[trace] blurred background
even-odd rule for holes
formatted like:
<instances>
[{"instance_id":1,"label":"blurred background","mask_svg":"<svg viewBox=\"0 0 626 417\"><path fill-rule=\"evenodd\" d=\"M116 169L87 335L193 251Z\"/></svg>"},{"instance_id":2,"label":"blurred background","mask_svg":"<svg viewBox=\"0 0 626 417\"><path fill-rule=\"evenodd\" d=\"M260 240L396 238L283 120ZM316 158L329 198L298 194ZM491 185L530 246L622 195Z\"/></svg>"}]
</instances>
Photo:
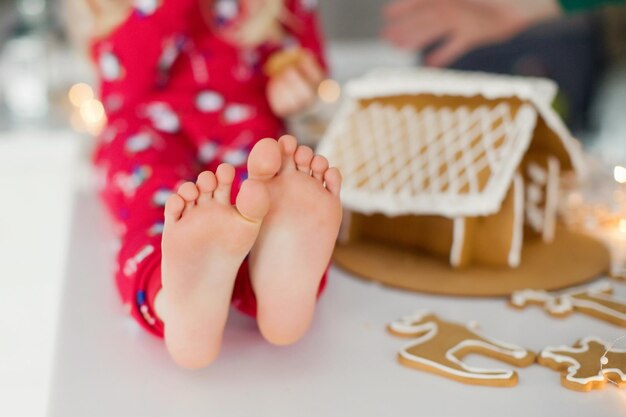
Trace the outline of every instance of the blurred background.
<instances>
[{"instance_id":1,"label":"blurred background","mask_svg":"<svg viewBox=\"0 0 626 417\"><path fill-rule=\"evenodd\" d=\"M76 17L60 0L0 0L0 240L0 415L43 416L45 412L58 307L62 301L63 266L74 259L66 251L72 216L72 194L90 182L89 155L96 135L105 123L104 109L98 100L91 65L85 53L73 46L70 33L83 33L88 22ZM453 68L548 77L559 83L561 92L555 106L604 171L614 173L616 181L625 179L626 152L626 7L616 6L545 19L528 25L505 38L466 48L445 65ZM438 38L421 48L397 49L380 35L389 23L380 12L389 0L320 0L320 8L329 41L329 55L334 77L340 84L377 66L416 66L428 61L428 54L438 48ZM305 119L298 128L314 142L336 103L333 97L311 127Z\"/></svg>"}]
</instances>

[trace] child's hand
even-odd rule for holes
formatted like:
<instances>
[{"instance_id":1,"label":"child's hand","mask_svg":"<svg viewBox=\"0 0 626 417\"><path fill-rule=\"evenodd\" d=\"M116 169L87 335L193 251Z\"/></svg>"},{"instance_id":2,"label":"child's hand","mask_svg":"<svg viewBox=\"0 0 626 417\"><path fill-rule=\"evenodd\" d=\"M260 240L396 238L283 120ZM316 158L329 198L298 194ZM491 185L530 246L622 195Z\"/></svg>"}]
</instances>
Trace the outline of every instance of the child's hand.
<instances>
[{"instance_id":1,"label":"child's hand","mask_svg":"<svg viewBox=\"0 0 626 417\"><path fill-rule=\"evenodd\" d=\"M317 88L324 78L324 70L310 52L304 52L298 62L290 66L271 78L268 83L266 93L272 111L279 117L287 117L296 114L305 110L315 102L317 97Z\"/></svg>"}]
</instances>

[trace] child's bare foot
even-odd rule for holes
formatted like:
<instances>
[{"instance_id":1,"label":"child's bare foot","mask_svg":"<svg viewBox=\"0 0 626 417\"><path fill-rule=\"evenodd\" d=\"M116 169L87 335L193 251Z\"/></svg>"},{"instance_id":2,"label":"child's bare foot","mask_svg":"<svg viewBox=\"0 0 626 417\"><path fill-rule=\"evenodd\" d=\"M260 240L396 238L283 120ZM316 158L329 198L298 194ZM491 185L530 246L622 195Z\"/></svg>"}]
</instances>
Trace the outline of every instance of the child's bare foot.
<instances>
[{"instance_id":1,"label":"child's bare foot","mask_svg":"<svg viewBox=\"0 0 626 417\"><path fill-rule=\"evenodd\" d=\"M257 316L260 330L269 342L281 345L293 343L303 336L312 321L320 281L328 265L333 250L341 219L341 208L339 197L341 178L339 171L333 167L329 169L327 160L320 156L315 156L310 148L298 145L293 136L284 136L277 142L268 139L261 141L252 151L248 165L251 180L266 181L270 196L270 209L263 222L258 238L250 254L250 273L258 304ZM268 155L273 147L274 153L282 156L281 168L276 176L258 176L253 173L261 171L256 165L261 159L255 154L260 151Z\"/></svg>"},{"instance_id":2,"label":"child's bare foot","mask_svg":"<svg viewBox=\"0 0 626 417\"><path fill-rule=\"evenodd\" d=\"M262 181L248 180L242 184L235 206L230 205L231 187L235 172L232 166L223 163L214 174L206 170L199 176L196 184L189 182L182 185L177 192L169 198L165 207L165 226L162 243L163 252L162 269L162 290L159 294L160 314L165 324L165 341L171 356L182 367L196 369L210 364L218 355L229 308L234 282L240 265L249 252L259 232L261 223L269 208L269 197L266 185ZM278 168L278 164L270 171L265 171L268 165L256 164L255 176L273 176ZM257 157L265 157L257 153Z\"/></svg>"}]
</instances>

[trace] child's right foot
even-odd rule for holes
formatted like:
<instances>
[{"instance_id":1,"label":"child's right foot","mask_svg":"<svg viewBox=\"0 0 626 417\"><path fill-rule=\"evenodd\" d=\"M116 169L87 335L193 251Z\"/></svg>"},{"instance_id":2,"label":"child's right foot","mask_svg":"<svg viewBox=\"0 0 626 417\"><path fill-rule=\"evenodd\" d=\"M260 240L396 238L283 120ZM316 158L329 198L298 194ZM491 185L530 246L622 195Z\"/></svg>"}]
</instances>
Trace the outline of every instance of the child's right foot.
<instances>
[{"instance_id":1,"label":"child's right foot","mask_svg":"<svg viewBox=\"0 0 626 417\"><path fill-rule=\"evenodd\" d=\"M260 141L251 152L248 167L251 179L263 181L267 184L271 201L269 211L263 222L258 238L251 251L249 262L251 279L257 301L257 320L262 334L269 342L279 345L291 344L300 339L306 332L312 320L321 279L328 266L337 236L342 214L340 199L341 176L337 168L328 168L328 161L320 156L315 156L310 148L303 146L298 148L295 137L283 136L278 142L271 140ZM281 167L277 174L271 178L254 176L260 159L257 155L262 152L272 156L272 160L280 161Z\"/></svg>"},{"instance_id":2,"label":"child's right foot","mask_svg":"<svg viewBox=\"0 0 626 417\"><path fill-rule=\"evenodd\" d=\"M249 179L242 184L235 206L230 205L231 186L234 176L234 167L224 164L217 169L216 174L206 171L199 176L196 184L189 182L184 184L168 200L165 209L165 225L162 243L162 289L159 295L160 315L165 324L165 339L168 350L176 363L185 368L199 369L210 364L218 355L229 308L234 283L238 271L258 235L261 223L269 208L269 197L265 183ZM267 166L258 163L259 171L254 174L259 176L274 175L276 172L264 172Z\"/></svg>"}]
</instances>

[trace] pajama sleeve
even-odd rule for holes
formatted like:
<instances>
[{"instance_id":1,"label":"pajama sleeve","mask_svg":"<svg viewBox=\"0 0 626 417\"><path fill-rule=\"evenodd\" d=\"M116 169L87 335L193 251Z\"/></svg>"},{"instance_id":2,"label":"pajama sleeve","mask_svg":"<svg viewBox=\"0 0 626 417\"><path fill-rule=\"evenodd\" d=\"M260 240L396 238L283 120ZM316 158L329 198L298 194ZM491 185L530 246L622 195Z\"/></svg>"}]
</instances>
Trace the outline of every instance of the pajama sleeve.
<instances>
[{"instance_id":1,"label":"pajama sleeve","mask_svg":"<svg viewBox=\"0 0 626 417\"><path fill-rule=\"evenodd\" d=\"M152 8L148 6L132 8L126 20L105 37L93 40L91 51L101 82L101 96L109 117L134 109L137 103L165 84L170 67L174 64L183 47L188 30L189 15L197 8L197 0L163 0L159 5L156 0Z\"/></svg>"}]
</instances>

